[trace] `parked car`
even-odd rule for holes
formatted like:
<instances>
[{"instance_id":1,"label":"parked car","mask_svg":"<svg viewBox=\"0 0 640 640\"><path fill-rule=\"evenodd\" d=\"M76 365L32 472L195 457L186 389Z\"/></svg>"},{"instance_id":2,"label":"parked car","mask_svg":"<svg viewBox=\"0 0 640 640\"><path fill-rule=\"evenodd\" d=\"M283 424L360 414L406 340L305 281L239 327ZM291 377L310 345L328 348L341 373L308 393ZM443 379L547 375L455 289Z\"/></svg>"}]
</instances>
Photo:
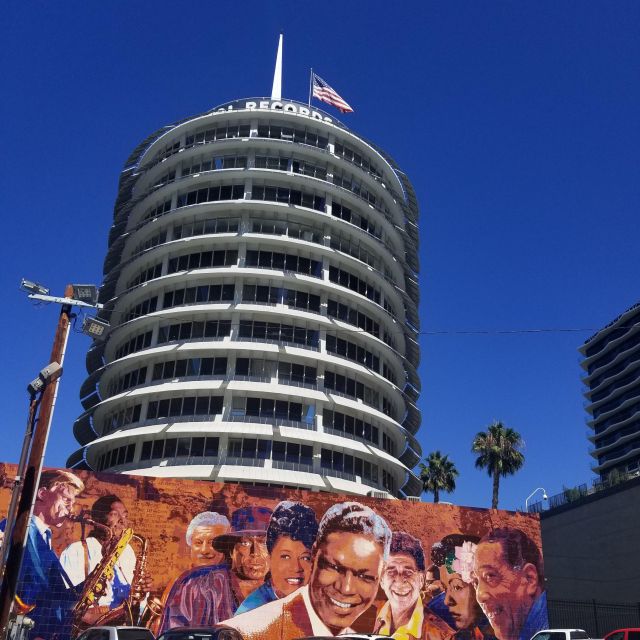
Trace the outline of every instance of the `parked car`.
<instances>
[{"instance_id":1,"label":"parked car","mask_svg":"<svg viewBox=\"0 0 640 640\"><path fill-rule=\"evenodd\" d=\"M148 629L144 627L122 626L96 626L88 629L79 635L75 640L155 640L153 633Z\"/></svg>"},{"instance_id":2,"label":"parked car","mask_svg":"<svg viewBox=\"0 0 640 640\"><path fill-rule=\"evenodd\" d=\"M591 640L588 634L583 629L550 629L538 631L530 640Z\"/></svg>"},{"instance_id":3,"label":"parked car","mask_svg":"<svg viewBox=\"0 0 640 640\"><path fill-rule=\"evenodd\" d=\"M222 626L218 626L215 628L202 627L204 628L177 627L166 631L159 636L157 640L242 640L242 637L238 631L234 629Z\"/></svg>"},{"instance_id":4,"label":"parked car","mask_svg":"<svg viewBox=\"0 0 640 640\"><path fill-rule=\"evenodd\" d=\"M605 636L605 640L640 640L640 628L625 628L612 631Z\"/></svg>"}]
</instances>

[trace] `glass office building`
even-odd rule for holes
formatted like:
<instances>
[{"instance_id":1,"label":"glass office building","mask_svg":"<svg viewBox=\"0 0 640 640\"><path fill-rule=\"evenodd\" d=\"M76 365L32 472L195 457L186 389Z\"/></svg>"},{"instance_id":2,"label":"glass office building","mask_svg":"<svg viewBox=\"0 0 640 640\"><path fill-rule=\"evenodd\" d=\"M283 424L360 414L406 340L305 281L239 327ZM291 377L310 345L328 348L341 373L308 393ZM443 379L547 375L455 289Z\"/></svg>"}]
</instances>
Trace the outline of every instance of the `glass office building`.
<instances>
[{"instance_id":1,"label":"glass office building","mask_svg":"<svg viewBox=\"0 0 640 640\"><path fill-rule=\"evenodd\" d=\"M158 130L135 148L122 171L100 293L101 317L112 325L107 340L93 342L86 358L89 375L80 391L84 412L73 426L80 448L70 456L67 466L105 471L295 487L362 495L412 496L421 494L421 483L412 470L422 454L415 436L421 419L415 404L419 392L417 204L410 182L389 156L324 112L300 103L257 98L233 102Z\"/></svg>"}]
</instances>

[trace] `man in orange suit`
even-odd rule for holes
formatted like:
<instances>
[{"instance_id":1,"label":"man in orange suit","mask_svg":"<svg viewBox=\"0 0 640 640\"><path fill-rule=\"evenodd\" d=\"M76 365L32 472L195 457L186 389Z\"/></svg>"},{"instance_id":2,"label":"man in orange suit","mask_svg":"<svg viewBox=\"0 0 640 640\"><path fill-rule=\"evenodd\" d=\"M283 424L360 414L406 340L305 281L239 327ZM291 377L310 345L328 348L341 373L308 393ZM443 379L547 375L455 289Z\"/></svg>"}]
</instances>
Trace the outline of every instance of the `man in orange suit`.
<instances>
[{"instance_id":1,"label":"man in orange suit","mask_svg":"<svg viewBox=\"0 0 640 640\"><path fill-rule=\"evenodd\" d=\"M391 532L385 520L371 509L356 502L346 502L333 505L327 510L320 523L316 542L313 548L313 566L309 584L298 589L286 597L266 604L222 623L239 631L244 640L290 640L307 636L334 636L351 631L352 624L372 604L377 593L384 561L388 558Z\"/></svg>"}]
</instances>

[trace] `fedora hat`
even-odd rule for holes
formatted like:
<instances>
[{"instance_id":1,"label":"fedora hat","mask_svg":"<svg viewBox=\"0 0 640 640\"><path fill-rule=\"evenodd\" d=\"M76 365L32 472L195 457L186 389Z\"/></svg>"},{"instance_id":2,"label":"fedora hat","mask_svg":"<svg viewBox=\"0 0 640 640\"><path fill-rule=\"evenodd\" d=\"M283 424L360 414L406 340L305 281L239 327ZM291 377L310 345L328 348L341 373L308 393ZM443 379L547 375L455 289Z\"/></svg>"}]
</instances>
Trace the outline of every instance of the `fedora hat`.
<instances>
[{"instance_id":1,"label":"fedora hat","mask_svg":"<svg viewBox=\"0 0 640 640\"><path fill-rule=\"evenodd\" d=\"M266 536L267 529L272 515L272 511L265 507L257 507L253 506L238 509L232 513L230 531L215 538L213 542L214 547L220 551L226 551L238 541L238 539L244 536Z\"/></svg>"}]
</instances>

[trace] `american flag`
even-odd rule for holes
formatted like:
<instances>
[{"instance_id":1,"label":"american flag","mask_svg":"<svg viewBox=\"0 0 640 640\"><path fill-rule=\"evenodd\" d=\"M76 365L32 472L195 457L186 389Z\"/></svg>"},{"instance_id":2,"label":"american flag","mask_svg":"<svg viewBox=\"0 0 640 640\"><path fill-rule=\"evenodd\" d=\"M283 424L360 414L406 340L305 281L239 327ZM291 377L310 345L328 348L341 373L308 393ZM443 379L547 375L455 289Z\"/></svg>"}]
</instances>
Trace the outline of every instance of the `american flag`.
<instances>
[{"instance_id":1,"label":"american flag","mask_svg":"<svg viewBox=\"0 0 640 640\"><path fill-rule=\"evenodd\" d=\"M343 113L350 113L354 111L350 106L336 91L317 75L313 72L313 97L314 97L335 107Z\"/></svg>"}]
</instances>

